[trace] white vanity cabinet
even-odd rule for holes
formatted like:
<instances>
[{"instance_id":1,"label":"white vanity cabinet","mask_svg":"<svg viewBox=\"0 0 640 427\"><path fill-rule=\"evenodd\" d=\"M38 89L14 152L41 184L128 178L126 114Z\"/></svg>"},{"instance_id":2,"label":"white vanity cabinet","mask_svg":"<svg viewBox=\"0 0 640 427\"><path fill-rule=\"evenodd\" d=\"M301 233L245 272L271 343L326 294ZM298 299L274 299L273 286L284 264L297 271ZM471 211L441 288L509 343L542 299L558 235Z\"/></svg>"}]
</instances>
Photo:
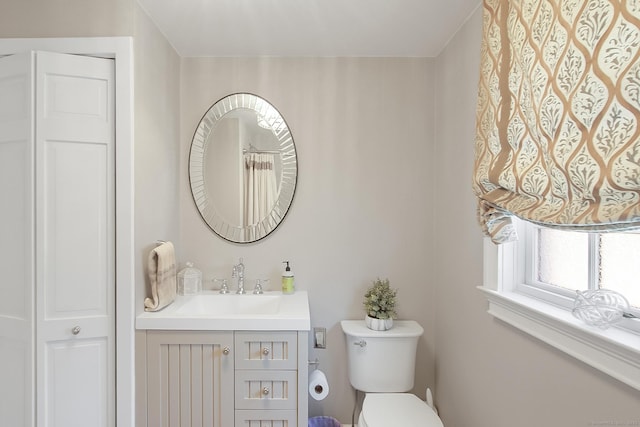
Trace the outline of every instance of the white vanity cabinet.
<instances>
[{"instance_id":1,"label":"white vanity cabinet","mask_svg":"<svg viewBox=\"0 0 640 427\"><path fill-rule=\"evenodd\" d=\"M308 367L307 351L308 331L179 331L147 330L147 391L148 401L147 426L176 426L249 427L258 426L281 427L306 427L308 402L306 390Z\"/></svg>"}]
</instances>

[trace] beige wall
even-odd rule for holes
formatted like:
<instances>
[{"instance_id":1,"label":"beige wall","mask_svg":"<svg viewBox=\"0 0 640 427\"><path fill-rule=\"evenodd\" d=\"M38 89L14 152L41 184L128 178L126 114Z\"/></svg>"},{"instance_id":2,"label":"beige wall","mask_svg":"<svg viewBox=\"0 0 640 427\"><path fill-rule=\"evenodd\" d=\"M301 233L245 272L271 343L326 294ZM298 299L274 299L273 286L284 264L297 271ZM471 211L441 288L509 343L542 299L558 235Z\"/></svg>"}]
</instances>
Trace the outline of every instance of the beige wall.
<instances>
[{"instance_id":1,"label":"beige wall","mask_svg":"<svg viewBox=\"0 0 640 427\"><path fill-rule=\"evenodd\" d=\"M180 58L144 12L136 5L134 49L135 92L134 103L135 125L134 167L135 177L135 241L136 313L142 312L144 298L148 293L148 281L146 273L147 257L157 240L178 241L178 210L179 130L180 101L179 87ZM138 332L136 336L136 426L146 426L146 393L145 334Z\"/></svg>"},{"instance_id":2,"label":"beige wall","mask_svg":"<svg viewBox=\"0 0 640 427\"><path fill-rule=\"evenodd\" d=\"M134 40L135 100L135 147L134 151L135 171L135 230L136 276L138 285L136 289L137 301L136 308L138 313L142 312L147 278L145 271L147 256L157 240L178 241L178 205L180 157L179 132L180 102L179 86L180 76L180 58L144 12L136 6L136 32Z\"/></svg>"},{"instance_id":3,"label":"beige wall","mask_svg":"<svg viewBox=\"0 0 640 427\"><path fill-rule=\"evenodd\" d=\"M105 36L132 36L134 31L133 13L135 0L2 0L0 6L0 38L37 37L82 37Z\"/></svg>"},{"instance_id":4,"label":"beige wall","mask_svg":"<svg viewBox=\"0 0 640 427\"><path fill-rule=\"evenodd\" d=\"M182 60L180 166L181 243L178 249L180 262L191 260L204 271L205 278L230 277L232 265L243 256L248 279L269 276L271 289L279 289L283 260L290 260L298 288L309 291L312 325L328 329L327 350L310 350L310 359L317 357L331 384L331 395L321 403L310 403L310 415L328 414L350 423L354 395L346 375L346 350L339 320L363 318L362 297L365 289L377 276L390 278L392 286L399 288L399 315L417 320L427 329L419 344L416 391L423 396L427 384L434 384L434 328L435 320L434 287L433 182L435 166L433 132L433 63L427 59L365 59L361 58L287 59L212 59L194 58ZM201 220L190 195L186 168L190 140L201 116L215 101L228 94L242 91L255 93L270 101L287 120L296 143L299 163L299 181L293 205L283 224L270 236L254 244L243 245L231 244L214 235Z\"/></svg>"},{"instance_id":5,"label":"beige wall","mask_svg":"<svg viewBox=\"0 0 640 427\"><path fill-rule=\"evenodd\" d=\"M180 58L142 9L136 6L135 13L134 63L135 79L135 92L134 103L135 125L134 167L135 177L135 240L136 314L142 313L144 297L148 294L148 278L146 274L147 257L158 239L178 242L178 186L180 123ZM146 426L146 349L145 333L138 332L136 338L136 426Z\"/></svg>"},{"instance_id":6,"label":"beige wall","mask_svg":"<svg viewBox=\"0 0 640 427\"><path fill-rule=\"evenodd\" d=\"M482 284L482 238L475 217L475 202L471 189L471 172L473 156L475 100L478 77L481 13L479 9L437 59L436 97L439 107L436 111L437 135L436 155L438 176L436 196L442 207L436 214L437 231L436 236L437 253L435 277L438 284L436 294L436 399L446 427L535 427L544 426L581 427L597 425L637 425L640 421L640 393L527 335L494 319L486 313L487 302L475 287Z\"/></svg>"}]
</instances>

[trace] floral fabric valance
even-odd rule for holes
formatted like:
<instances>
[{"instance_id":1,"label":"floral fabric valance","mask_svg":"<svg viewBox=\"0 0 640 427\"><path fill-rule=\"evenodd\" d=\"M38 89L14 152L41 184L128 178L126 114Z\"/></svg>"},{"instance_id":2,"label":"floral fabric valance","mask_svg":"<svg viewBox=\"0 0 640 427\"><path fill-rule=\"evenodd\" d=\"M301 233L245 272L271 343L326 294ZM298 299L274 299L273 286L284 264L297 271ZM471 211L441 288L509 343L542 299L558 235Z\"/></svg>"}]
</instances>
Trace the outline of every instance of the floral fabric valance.
<instances>
[{"instance_id":1,"label":"floral fabric valance","mask_svg":"<svg viewBox=\"0 0 640 427\"><path fill-rule=\"evenodd\" d=\"M476 128L476 153L473 188L479 199L479 217L484 230L497 244L517 238L509 220L512 215L549 226L605 231L640 227L640 0L484 0L482 53Z\"/></svg>"}]
</instances>

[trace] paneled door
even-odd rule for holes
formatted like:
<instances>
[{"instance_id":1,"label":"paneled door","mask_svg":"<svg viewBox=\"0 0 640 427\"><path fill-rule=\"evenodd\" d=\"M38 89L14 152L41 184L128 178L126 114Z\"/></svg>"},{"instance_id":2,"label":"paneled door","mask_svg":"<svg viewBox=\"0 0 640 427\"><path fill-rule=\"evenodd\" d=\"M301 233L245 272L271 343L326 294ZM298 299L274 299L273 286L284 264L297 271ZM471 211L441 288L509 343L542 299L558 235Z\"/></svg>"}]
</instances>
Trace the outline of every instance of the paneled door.
<instances>
[{"instance_id":1,"label":"paneled door","mask_svg":"<svg viewBox=\"0 0 640 427\"><path fill-rule=\"evenodd\" d=\"M25 384L24 397L14 397L22 402L25 426L33 425L30 418L35 419L35 425L45 427L115 427L115 176L114 63L107 59L43 52L32 52L0 59L0 77L5 63L23 62L27 79L22 81L28 95L26 101L16 85L0 96L14 96L28 116L15 122L16 135L26 134L29 141L22 146L5 142L1 144L28 172L16 167L16 180L9 176L10 183L0 187L2 192L20 203L11 218L1 218L17 224L14 240L20 252L12 255L23 272L6 285L25 308L27 329L23 328L26 358L23 378ZM0 385L0 394L8 394L7 385ZM21 415L14 411L7 419L19 419ZM0 141L25 140L0 136ZM24 239L19 246L18 230ZM3 414L0 410L0 424L4 425ZM2 253L10 253L10 248L4 247ZM13 346L13 355L21 348ZM17 314L20 304L12 309ZM25 413L35 412L35 418ZM7 157L3 161L12 164Z\"/></svg>"},{"instance_id":2,"label":"paneled door","mask_svg":"<svg viewBox=\"0 0 640 427\"><path fill-rule=\"evenodd\" d=\"M36 56L35 148L36 206L36 276L38 425L45 427L109 427L114 425L115 332L114 191L114 65L112 60L106 59L38 52Z\"/></svg>"},{"instance_id":3,"label":"paneled door","mask_svg":"<svg viewBox=\"0 0 640 427\"><path fill-rule=\"evenodd\" d=\"M0 368L0 426L33 426L35 415L34 384L34 296L35 292L33 244L34 234L33 133L33 77L31 67L31 56L26 54L0 58L0 258Z\"/></svg>"}]
</instances>

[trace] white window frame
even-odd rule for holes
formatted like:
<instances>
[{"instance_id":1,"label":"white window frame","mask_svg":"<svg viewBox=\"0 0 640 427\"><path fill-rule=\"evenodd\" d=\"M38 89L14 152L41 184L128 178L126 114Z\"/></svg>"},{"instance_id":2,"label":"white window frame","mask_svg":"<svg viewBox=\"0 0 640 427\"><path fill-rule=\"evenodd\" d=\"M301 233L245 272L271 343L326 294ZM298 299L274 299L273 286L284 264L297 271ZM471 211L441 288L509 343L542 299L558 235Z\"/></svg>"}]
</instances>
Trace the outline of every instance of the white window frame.
<instances>
[{"instance_id":1,"label":"white window frame","mask_svg":"<svg viewBox=\"0 0 640 427\"><path fill-rule=\"evenodd\" d=\"M516 219L519 234L525 237L519 241L517 250L523 250L525 255L523 260L524 274L515 284L515 291L536 298L569 310L573 308L576 293L566 288L559 287L538 281L535 260L538 259L536 236L536 231L541 227ZM588 274L590 283L587 284L589 289L597 289L598 273L597 248L599 236L595 234L589 234L589 262L590 270ZM640 335L640 321L624 318L614 326L628 329ZM628 312L636 316L640 316L640 310L631 307Z\"/></svg>"},{"instance_id":2,"label":"white window frame","mask_svg":"<svg viewBox=\"0 0 640 427\"><path fill-rule=\"evenodd\" d=\"M526 244L527 234L524 226L516 220L520 241L495 246L489 239L485 238L483 252L484 275L483 286L479 287L485 294L489 302L488 313L501 320L556 348L640 391L640 334L629 329L614 327L604 330L590 326L575 318L567 307L553 302L553 296L545 295L542 289L528 287L525 282L527 255Z\"/></svg>"}]
</instances>

